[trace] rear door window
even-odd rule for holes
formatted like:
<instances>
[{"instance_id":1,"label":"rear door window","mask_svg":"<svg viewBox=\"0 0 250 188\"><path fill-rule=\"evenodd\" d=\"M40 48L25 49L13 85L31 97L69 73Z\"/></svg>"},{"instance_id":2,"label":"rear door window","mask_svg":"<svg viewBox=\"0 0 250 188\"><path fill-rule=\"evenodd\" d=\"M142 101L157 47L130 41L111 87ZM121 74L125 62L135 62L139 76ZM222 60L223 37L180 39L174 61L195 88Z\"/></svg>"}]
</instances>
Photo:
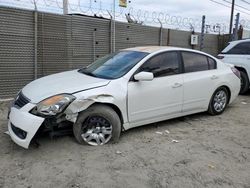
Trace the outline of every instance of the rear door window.
<instances>
[{"instance_id":1,"label":"rear door window","mask_svg":"<svg viewBox=\"0 0 250 188\"><path fill-rule=\"evenodd\" d=\"M201 54L190 52L182 52L182 56L184 64L184 68L186 73L193 72L201 71L205 71L210 69L209 67L208 60L207 56ZM210 63L213 64L213 62ZM213 65L210 66L213 67Z\"/></svg>"}]
</instances>

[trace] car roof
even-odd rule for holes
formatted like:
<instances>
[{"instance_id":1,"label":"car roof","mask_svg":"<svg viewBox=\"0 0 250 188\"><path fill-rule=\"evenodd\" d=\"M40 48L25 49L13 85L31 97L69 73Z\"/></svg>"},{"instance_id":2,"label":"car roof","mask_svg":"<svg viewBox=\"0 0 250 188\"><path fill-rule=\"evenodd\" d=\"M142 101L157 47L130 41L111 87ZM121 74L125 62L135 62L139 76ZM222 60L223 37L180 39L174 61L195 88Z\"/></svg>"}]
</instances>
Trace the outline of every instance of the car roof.
<instances>
[{"instance_id":1,"label":"car roof","mask_svg":"<svg viewBox=\"0 0 250 188\"><path fill-rule=\"evenodd\" d=\"M240 40L237 40L229 42L229 43L222 51L222 53L226 53L227 52L238 44L245 42L250 42L250 39L244 39Z\"/></svg>"},{"instance_id":2,"label":"car roof","mask_svg":"<svg viewBox=\"0 0 250 188\"><path fill-rule=\"evenodd\" d=\"M120 50L123 51L135 51L149 53L149 54L154 53L168 51L176 50L179 51L185 51L197 53L201 54L211 57L215 58L214 57L207 53L193 49L177 47L169 46L139 46L141 47L136 47L124 49Z\"/></svg>"},{"instance_id":3,"label":"car roof","mask_svg":"<svg viewBox=\"0 0 250 188\"><path fill-rule=\"evenodd\" d=\"M250 41L249 37L248 39L245 39L237 40L229 42L230 43L235 43L248 42Z\"/></svg>"},{"instance_id":4,"label":"car roof","mask_svg":"<svg viewBox=\"0 0 250 188\"><path fill-rule=\"evenodd\" d=\"M142 46L138 47L134 47L121 50L124 51L135 51L144 52L151 53L163 50L181 50L181 49L183 50L184 48L173 47L169 46Z\"/></svg>"}]
</instances>

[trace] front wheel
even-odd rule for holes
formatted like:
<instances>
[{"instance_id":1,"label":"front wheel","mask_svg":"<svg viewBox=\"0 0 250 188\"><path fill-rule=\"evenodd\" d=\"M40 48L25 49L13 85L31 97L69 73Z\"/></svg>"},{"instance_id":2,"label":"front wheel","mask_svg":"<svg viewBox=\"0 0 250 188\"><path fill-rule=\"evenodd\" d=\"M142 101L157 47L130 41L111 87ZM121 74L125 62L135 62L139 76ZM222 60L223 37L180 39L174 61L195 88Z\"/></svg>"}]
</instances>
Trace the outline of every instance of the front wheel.
<instances>
[{"instance_id":1,"label":"front wheel","mask_svg":"<svg viewBox=\"0 0 250 188\"><path fill-rule=\"evenodd\" d=\"M226 88L224 87L219 87L214 93L210 101L209 108L208 107L208 112L212 115L218 115L224 112L224 111L227 106L229 99L229 94Z\"/></svg>"},{"instance_id":2,"label":"front wheel","mask_svg":"<svg viewBox=\"0 0 250 188\"><path fill-rule=\"evenodd\" d=\"M121 122L119 117L115 111L110 107L109 106L101 105L97 104L99 105L94 105L90 107L81 113L80 113L76 122L73 127L73 132L76 139L79 143L84 144L84 143L95 146L99 145L103 145L109 142L117 142L119 139L120 134L121 130Z\"/></svg>"}]
</instances>

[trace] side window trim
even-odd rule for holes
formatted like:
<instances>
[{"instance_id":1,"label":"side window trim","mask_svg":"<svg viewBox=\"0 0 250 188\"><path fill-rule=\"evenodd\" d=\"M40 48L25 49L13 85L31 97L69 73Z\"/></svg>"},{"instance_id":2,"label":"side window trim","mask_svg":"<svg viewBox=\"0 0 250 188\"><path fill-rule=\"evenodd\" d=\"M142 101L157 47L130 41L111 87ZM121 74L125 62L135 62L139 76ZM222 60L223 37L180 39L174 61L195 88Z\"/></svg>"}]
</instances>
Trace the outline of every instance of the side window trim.
<instances>
[{"instance_id":1,"label":"side window trim","mask_svg":"<svg viewBox=\"0 0 250 188\"><path fill-rule=\"evenodd\" d=\"M181 72L182 74L185 73L185 69L184 62L182 54L183 50L179 51L178 52L180 63ZM185 51L184 50L184 52L185 52Z\"/></svg>"},{"instance_id":2,"label":"side window trim","mask_svg":"<svg viewBox=\"0 0 250 188\"><path fill-rule=\"evenodd\" d=\"M207 58L209 70L213 70L217 69L217 61L214 59L208 56L206 56ZM214 68L210 68L210 66L209 59L213 60L215 64L215 67Z\"/></svg>"}]
</instances>

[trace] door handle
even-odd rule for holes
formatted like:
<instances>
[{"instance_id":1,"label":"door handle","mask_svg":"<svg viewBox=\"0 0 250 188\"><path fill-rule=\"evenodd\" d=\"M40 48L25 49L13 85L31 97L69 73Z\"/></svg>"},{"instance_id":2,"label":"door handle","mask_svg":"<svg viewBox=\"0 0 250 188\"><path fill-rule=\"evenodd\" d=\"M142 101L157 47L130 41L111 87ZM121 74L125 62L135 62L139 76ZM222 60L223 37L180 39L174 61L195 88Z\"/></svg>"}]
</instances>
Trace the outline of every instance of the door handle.
<instances>
[{"instance_id":1,"label":"door handle","mask_svg":"<svg viewBox=\"0 0 250 188\"><path fill-rule=\"evenodd\" d=\"M214 75L210 78L213 79L211 80L218 79L218 76Z\"/></svg>"},{"instance_id":2,"label":"door handle","mask_svg":"<svg viewBox=\"0 0 250 188\"><path fill-rule=\"evenodd\" d=\"M182 86L182 84L180 83L176 83L171 87L173 88L177 88Z\"/></svg>"}]
</instances>

